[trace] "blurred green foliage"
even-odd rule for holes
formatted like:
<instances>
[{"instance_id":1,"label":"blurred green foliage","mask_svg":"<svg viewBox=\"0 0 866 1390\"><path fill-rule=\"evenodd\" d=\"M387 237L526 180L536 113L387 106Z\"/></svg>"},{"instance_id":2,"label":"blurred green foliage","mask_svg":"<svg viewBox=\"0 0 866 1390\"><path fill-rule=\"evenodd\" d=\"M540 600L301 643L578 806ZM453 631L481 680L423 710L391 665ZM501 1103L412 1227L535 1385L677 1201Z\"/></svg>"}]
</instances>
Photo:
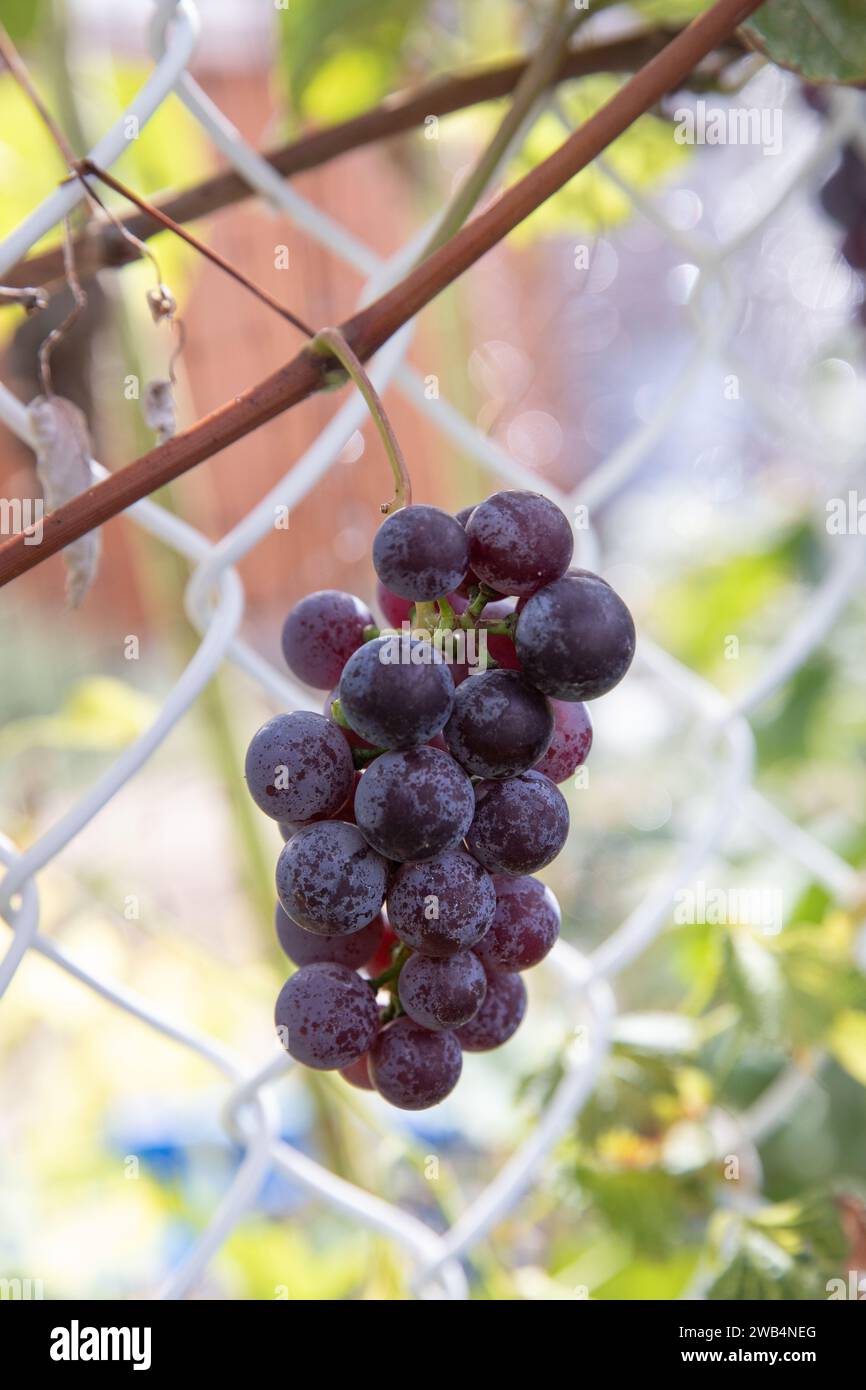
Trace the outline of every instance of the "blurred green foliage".
<instances>
[{"instance_id":1,"label":"blurred green foliage","mask_svg":"<svg viewBox=\"0 0 866 1390\"><path fill-rule=\"evenodd\" d=\"M378 102L394 86L399 70L402 50L413 27L427 7L426 0L379 0L374 6L362 0L294 0L288 8L278 10L281 63L293 111L325 124L345 119Z\"/></svg>"},{"instance_id":2,"label":"blurred green foliage","mask_svg":"<svg viewBox=\"0 0 866 1390\"><path fill-rule=\"evenodd\" d=\"M29 39L40 32L50 12L50 0L0 0L0 20L16 44Z\"/></svg>"}]
</instances>

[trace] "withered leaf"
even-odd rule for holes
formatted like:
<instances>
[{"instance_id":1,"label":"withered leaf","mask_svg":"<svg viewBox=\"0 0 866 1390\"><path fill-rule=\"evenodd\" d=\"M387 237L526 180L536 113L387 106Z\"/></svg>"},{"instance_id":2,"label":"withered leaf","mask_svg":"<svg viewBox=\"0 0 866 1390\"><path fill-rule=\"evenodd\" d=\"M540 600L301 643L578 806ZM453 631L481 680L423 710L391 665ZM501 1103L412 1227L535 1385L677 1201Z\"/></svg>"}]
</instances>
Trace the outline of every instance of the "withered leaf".
<instances>
[{"instance_id":1,"label":"withered leaf","mask_svg":"<svg viewBox=\"0 0 866 1390\"><path fill-rule=\"evenodd\" d=\"M157 379L148 383L145 388L142 404L142 411L145 422L157 435L159 442L163 443L176 433L176 415L172 381L165 379Z\"/></svg>"},{"instance_id":2,"label":"withered leaf","mask_svg":"<svg viewBox=\"0 0 866 1390\"><path fill-rule=\"evenodd\" d=\"M28 410L38 475L43 491L46 509L51 512L80 493L95 481L92 466L92 445L86 419L82 411L72 402L61 396L37 396L29 405ZM66 593L70 606L76 607L80 604L96 575L101 544L99 531L94 530L68 545L63 552L67 568Z\"/></svg>"}]
</instances>

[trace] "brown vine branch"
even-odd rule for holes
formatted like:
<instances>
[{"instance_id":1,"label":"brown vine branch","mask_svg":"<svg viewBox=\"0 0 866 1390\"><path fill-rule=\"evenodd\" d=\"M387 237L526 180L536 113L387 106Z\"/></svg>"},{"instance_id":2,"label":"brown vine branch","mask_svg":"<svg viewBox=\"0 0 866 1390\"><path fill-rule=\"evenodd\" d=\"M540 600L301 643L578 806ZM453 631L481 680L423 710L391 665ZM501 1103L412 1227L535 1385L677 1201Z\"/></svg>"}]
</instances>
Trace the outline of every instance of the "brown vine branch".
<instances>
[{"instance_id":1,"label":"brown vine branch","mask_svg":"<svg viewBox=\"0 0 866 1390\"><path fill-rule=\"evenodd\" d=\"M28 286L17 288L11 288L0 285L0 303L15 304L21 306L28 315L41 311L47 307L49 301L45 291L38 287Z\"/></svg>"},{"instance_id":2,"label":"brown vine branch","mask_svg":"<svg viewBox=\"0 0 866 1390\"><path fill-rule=\"evenodd\" d=\"M76 156L65 136L45 104L30 77L29 73L4 25L0 22L0 56L19 86L23 90L41 119L66 164L71 165L75 160ZM64 273L61 261L60 274Z\"/></svg>"},{"instance_id":3,"label":"brown vine branch","mask_svg":"<svg viewBox=\"0 0 866 1390\"><path fill-rule=\"evenodd\" d=\"M527 61L519 61L437 80L403 94L397 94L363 114L320 131L311 132L265 155L272 167L285 178L316 168L352 151L422 126L428 116L442 116L506 96L513 92L527 70ZM554 79L556 83L598 73L632 73L656 54L681 30L661 27L611 42L574 48L564 55ZM255 195L244 179L233 171L225 171L153 204L177 224L194 221ZM102 267L121 267L140 255L109 225L98 221L81 233L74 248L81 273L89 276ZM3 278L10 288L36 284L45 285L63 277L62 252L53 247L16 263ZM148 240L163 228L155 217L143 212L125 219L123 226L139 240ZM742 46L729 39L719 59L728 61L742 51Z\"/></svg>"},{"instance_id":4,"label":"brown vine branch","mask_svg":"<svg viewBox=\"0 0 866 1390\"><path fill-rule=\"evenodd\" d=\"M340 326L340 331L360 360L364 361L398 329L563 186L644 113L682 82L692 69L758 7L762 0L717 0L713 6L679 34L624 85L556 151L510 188L402 281ZM300 401L321 387L328 363L307 347L286 365L220 407L199 422L92 487L45 517L42 543L34 546L27 530L0 545L0 586L17 576Z\"/></svg>"},{"instance_id":5,"label":"brown vine branch","mask_svg":"<svg viewBox=\"0 0 866 1390\"><path fill-rule=\"evenodd\" d=\"M73 171L88 186L84 175L92 175L136 205L141 210L158 221L163 228L171 231L229 276L242 285L256 297L311 340L316 332L266 291L252 281L231 263L141 196L89 159L73 162Z\"/></svg>"}]
</instances>

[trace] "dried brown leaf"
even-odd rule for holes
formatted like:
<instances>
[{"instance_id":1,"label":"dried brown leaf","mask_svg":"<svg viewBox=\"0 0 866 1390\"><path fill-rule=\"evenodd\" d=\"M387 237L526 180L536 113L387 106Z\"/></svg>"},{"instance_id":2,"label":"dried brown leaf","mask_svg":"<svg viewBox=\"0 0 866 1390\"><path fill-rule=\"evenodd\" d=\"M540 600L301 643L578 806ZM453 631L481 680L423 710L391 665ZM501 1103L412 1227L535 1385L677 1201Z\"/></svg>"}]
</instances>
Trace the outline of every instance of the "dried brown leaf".
<instances>
[{"instance_id":1,"label":"dried brown leaf","mask_svg":"<svg viewBox=\"0 0 866 1390\"><path fill-rule=\"evenodd\" d=\"M91 440L85 415L75 404L64 398L52 395L35 397L28 408L37 471L43 490L46 508L50 512L72 499L94 483ZM70 544L63 551L67 569L66 592L69 605L75 607L80 604L96 575L101 544L99 531L94 530Z\"/></svg>"}]
</instances>

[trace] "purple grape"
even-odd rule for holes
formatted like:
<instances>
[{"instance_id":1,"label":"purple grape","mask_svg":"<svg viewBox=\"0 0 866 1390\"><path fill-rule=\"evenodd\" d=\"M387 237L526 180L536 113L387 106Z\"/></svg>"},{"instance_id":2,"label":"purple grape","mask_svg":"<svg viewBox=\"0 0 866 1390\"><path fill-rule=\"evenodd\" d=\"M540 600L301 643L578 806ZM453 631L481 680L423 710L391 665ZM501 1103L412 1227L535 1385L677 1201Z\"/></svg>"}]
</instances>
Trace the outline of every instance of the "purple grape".
<instances>
[{"instance_id":1,"label":"purple grape","mask_svg":"<svg viewBox=\"0 0 866 1390\"><path fill-rule=\"evenodd\" d=\"M529 769L541 758L550 744L554 728L553 714L546 698L514 671L496 670L475 675L462 684L456 693L453 712L443 732L452 757L471 775L487 778L504 778Z\"/></svg>"},{"instance_id":2,"label":"purple grape","mask_svg":"<svg viewBox=\"0 0 866 1390\"><path fill-rule=\"evenodd\" d=\"M584 703L550 700L554 718L554 731L552 740L545 754L535 765L535 769L556 783L564 783L585 762L591 748L593 733L589 713Z\"/></svg>"},{"instance_id":3,"label":"purple grape","mask_svg":"<svg viewBox=\"0 0 866 1390\"><path fill-rule=\"evenodd\" d=\"M487 648L489 655L497 664L500 668L519 672L522 668L512 638L505 634L491 633L486 636Z\"/></svg>"},{"instance_id":4,"label":"purple grape","mask_svg":"<svg viewBox=\"0 0 866 1390\"><path fill-rule=\"evenodd\" d=\"M469 567L457 591L461 597L468 598L473 588L479 584L478 576ZM465 530L469 519L475 508L475 504L463 508L456 513L456 519Z\"/></svg>"},{"instance_id":5,"label":"purple grape","mask_svg":"<svg viewBox=\"0 0 866 1390\"><path fill-rule=\"evenodd\" d=\"M337 963L354 970L366 965L378 950L382 937L384 925L381 913L365 926L348 935L325 936L300 926L287 916L279 902L275 914L275 928L280 945L288 957L298 966L326 962Z\"/></svg>"},{"instance_id":6,"label":"purple grape","mask_svg":"<svg viewBox=\"0 0 866 1390\"><path fill-rule=\"evenodd\" d=\"M496 893L496 909L489 929L475 950L487 971L504 972L519 972L537 965L552 949L558 938L561 920L559 905L552 891L537 879L530 877L514 878L496 875L493 880Z\"/></svg>"},{"instance_id":7,"label":"purple grape","mask_svg":"<svg viewBox=\"0 0 866 1390\"><path fill-rule=\"evenodd\" d=\"M373 547L373 564L379 579L393 595L417 601L427 601L446 596L461 583L468 567L468 547L465 530L452 515L437 507L417 504L402 509L385 518L375 537Z\"/></svg>"},{"instance_id":8,"label":"purple grape","mask_svg":"<svg viewBox=\"0 0 866 1390\"><path fill-rule=\"evenodd\" d=\"M441 1102L456 1087L462 1068L462 1052L454 1033L425 1029L406 1016L395 1020L380 1031L370 1051L369 1070L375 1089L391 1104L401 1109L416 1110L426 1109Z\"/></svg>"},{"instance_id":9,"label":"purple grape","mask_svg":"<svg viewBox=\"0 0 866 1390\"><path fill-rule=\"evenodd\" d=\"M480 1009L471 1021L457 1030L454 1035L463 1050L473 1052L489 1051L505 1043L516 1031L525 1016L527 1000L526 988L519 974L511 973L489 973L487 979L487 991Z\"/></svg>"},{"instance_id":10,"label":"purple grape","mask_svg":"<svg viewBox=\"0 0 866 1390\"><path fill-rule=\"evenodd\" d=\"M369 1072L369 1053L364 1053L359 1059L348 1066L340 1069L340 1076L355 1088L371 1091L374 1089Z\"/></svg>"},{"instance_id":11,"label":"purple grape","mask_svg":"<svg viewBox=\"0 0 866 1390\"><path fill-rule=\"evenodd\" d=\"M287 666L298 679L314 687L328 689L337 683L347 659L364 641L364 627L374 624L373 614L361 600L350 594L335 590L322 590L306 596L290 611L282 630L282 647Z\"/></svg>"},{"instance_id":12,"label":"purple grape","mask_svg":"<svg viewBox=\"0 0 866 1390\"><path fill-rule=\"evenodd\" d=\"M353 730L376 747L403 749L425 743L443 728L451 713L454 699L454 685L448 666L431 644L395 635L382 637L367 643L349 658L340 681L339 698L343 715Z\"/></svg>"},{"instance_id":13,"label":"purple grape","mask_svg":"<svg viewBox=\"0 0 866 1390\"><path fill-rule=\"evenodd\" d=\"M386 753L374 760L364 773L355 796L355 813L358 826L370 845L387 859L397 861L426 860L460 843L470 826L475 811L475 801L471 781L448 754L427 746L400 753Z\"/></svg>"},{"instance_id":14,"label":"purple grape","mask_svg":"<svg viewBox=\"0 0 866 1390\"><path fill-rule=\"evenodd\" d=\"M283 986L276 1003L275 1020L281 1044L295 1060L314 1069L335 1070L349 1066L365 1054L373 1043L378 1029L378 1011L374 993L367 982L345 966L328 961L302 966Z\"/></svg>"},{"instance_id":15,"label":"purple grape","mask_svg":"<svg viewBox=\"0 0 866 1390\"><path fill-rule=\"evenodd\" d=\"M470 855L461 850L449 850L426 862L403 864L396 873L387 893L388 923L404 943L425 955L441 958L474 947L486 932L495 910L496 896L492 879Z\"/></svg>"},{"instance_id":16,"label":"purple grape","mask_svg":"<svg viewBox=\"0 0 866 1390\"><path fill-rule=\"evenodd\" d=\"M295 821L282 819L278 821L278 828L284 841L288 841L296 833L306 825L312 824L325 820L340 820L354 823L354 800L356 789L362 775L361 771L355 771L352 788L346 801L337 812L316 815L304 821Z\"/></svg>"},{"instance_id":17,"label":"purple grape","mask_svg":"<svg viewBox=\"0 0 866 1390\"><path fill-rule=\"evenodd\" d=\"M843 257L854 269L860 272L866 270L866 222L861 221L849 228L840 249Z\"/></svg>"},{"instance_id":18,"label":"purple grape","mask_svg":"<svg viewBox=\"0 0 866 1390\"><path fill-rule=\"evenodd\" d=\"M469 564L478 578L502 594L517 595L529 594L563 575L567 569L573 553L573 533L568 519L557 506L541 494L518 491L503 491L490 497L474 509L465 529L469 543Z\"/></svg>"},{"instance_id":19,"label":"purple grape","mask_svg":"<svg viewBox=\"0 0 866 1390\"><path fill-rule=\"evenodd\" d=\"M866 213L866 167L855 145L848 144L842 150L840 163L821 188L820 200L825 212L847 230L860 222Z\"/></svg>"},{"instance_id":20,"label":"purple grape","mask_svg":"<svg viewBox=\"0 0 866 1390\"><path fill-rule=\"evenodd\" d=\"M343 822L325 821L302 828L284 845L277 862L276 883L279 900L286 914L300 926L324 936L348 935L371 923L381 910L390 873L388 863L371 848L356 826Z\"/></svg>"},{"instance_id":21,"label":"purple grape","mask_svg":"<svg viewBox=\"0 0 866 1390\"><path fill-rule=\"evenodd\" d=\"M481 1006L487 988L485 971L479 959L469 951L461 951L448 958L440 960L414 953L406 962L399 975L398 988L400 1002L407 1015L420 1025L431 1030L450 1029L469 1023Z\"/></svg>"},{"instance_id":22,"label":"purple grape","mask_svg":"<svg viewBox=\"0 0 866 1390\"><path fill-rule=\"evenodd\" d=\"M475 785L476 813L466 839L471 854L491 872L515 876L534 873L552 861L563 847L568 834L569 816L567 805L557 786L537 771L531 770L506 781L485 781Z\"/></svg>"},{"instance_id":23,"label":"purple grape","mask_svg":"<svg viewBox=\"0 0 866 1390\"><path fill-rule=\"evenodd\" d=\"M527 599L518 616L515 639L516 650L527 679L546 694L565 701L579 701L597 698L612 689L623 677L631 664L635 648L635 632L633 620L625 604L606 582L585 572L573 572L548 585Z\"/></svg>"},{"instance_id":24,"label":"purple grape","mask_svg":"<svg viewBox=\"0 0 866 1390\"><path fill-rule=\"evenodd\" d=\"M376 593L377 603L388 624L396 629L400 629L404 621L410 621L410 615L414 606L413 600L403 598L390 592L390 590L377 578Z\"/></svg>"},{"instance_id":25,"label":"purple grape","mask_svg":"<svg viewBox=\"0 0 866 1390\"><path fill-rule=\"evenodd\" d=\"M304 823L316 817L332 815L342 808L352 791L354 776L352 756L347 743L336 727L322 716L308 711L276 715L255 733L246 754L245 775L250 794L260 809L274 819Z\"/></svg>"}]
</instances>

